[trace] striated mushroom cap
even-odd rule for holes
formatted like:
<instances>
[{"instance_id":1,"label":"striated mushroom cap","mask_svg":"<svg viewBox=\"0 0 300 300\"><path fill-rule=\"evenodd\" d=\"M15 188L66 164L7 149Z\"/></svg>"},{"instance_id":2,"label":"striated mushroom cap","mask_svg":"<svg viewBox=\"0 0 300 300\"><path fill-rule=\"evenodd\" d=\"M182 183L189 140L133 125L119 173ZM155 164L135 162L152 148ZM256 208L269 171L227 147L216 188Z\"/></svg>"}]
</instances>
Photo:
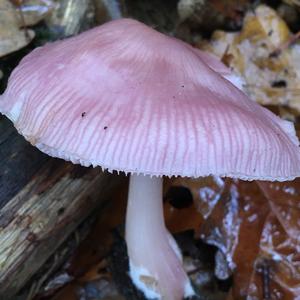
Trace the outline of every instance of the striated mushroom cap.
<instances>
[{"instance_id":1,"label":"striated mushroom cap","mask_svg":"<svg viewBox=\"0 0 300 300\"><path fill-rule=\"evenodd\" d=\"M6 92L0 99L0 111L13 121L17 129L31 143L50 155L87 166L92 165L114 170L155 175L199 177L211 174L245 179L288 180L300 175L300 159L298 143L293 125L281 119L251 100L225 78L230 77L230 71L214 57L193 48L185 43L162 34L134 20L122 19L98 27L74 37L38 48L25 57L11 75Z\"/></svg>"}]
</instances>

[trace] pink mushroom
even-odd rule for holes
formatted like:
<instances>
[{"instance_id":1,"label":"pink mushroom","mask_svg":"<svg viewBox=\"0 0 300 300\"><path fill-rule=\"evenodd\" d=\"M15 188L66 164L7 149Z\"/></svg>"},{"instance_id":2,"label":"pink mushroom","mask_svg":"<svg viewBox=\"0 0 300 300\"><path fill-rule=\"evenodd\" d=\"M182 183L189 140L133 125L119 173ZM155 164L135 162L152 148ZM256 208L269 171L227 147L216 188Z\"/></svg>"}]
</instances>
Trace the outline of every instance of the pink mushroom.
<instances>
[{"instance_id":1,"label":"pink mushroom","mask_svg":"<svg viewBox=\"0 0 300 300\"><path fill-rule=\"evenodd\" d=\"M213 175L226 176L248 180L258 179L269 180L290 180L300 175L300 158L297 138L292 124L279 118L250 99L230 82L231 72L214 57L195 49L181 41L164 35L134 20L121 19L93 29L77 36L38 48L24 58L11 75L7 89L0 99L0 111L7 116L26 139L45 153L87 166L100 166L105 169L131 173L126 226L126 237L130 262L130 274L135 284L149 298L177 300L194 293L182 265L181 254L174 240L165 227L162 206L162 176L181 176L196 177Z\"/></svg>"}]
</instances>

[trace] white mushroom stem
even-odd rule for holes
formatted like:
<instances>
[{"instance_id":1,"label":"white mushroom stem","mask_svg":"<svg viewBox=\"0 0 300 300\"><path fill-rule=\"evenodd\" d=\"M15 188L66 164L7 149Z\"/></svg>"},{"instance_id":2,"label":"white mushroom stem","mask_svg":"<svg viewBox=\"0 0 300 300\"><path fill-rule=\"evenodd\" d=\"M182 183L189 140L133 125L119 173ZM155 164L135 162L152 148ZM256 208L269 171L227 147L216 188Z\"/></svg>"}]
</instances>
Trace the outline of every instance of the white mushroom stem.
<instances>
[{"instance_id":1,"label":"white mushroom stem","mask_svg":"<svg viewBox=\"0 0 300 300\"><path fill-rule=\"evenodd\" d=\"M162 198L162 178L150 178L149 176L137 175L131 175L129 190L126 223L126 237L128 252L130 263L130 276L137 287L144 292L145 296L149 299L180 300L193 294L193 290L182 265L182 259L180 251L175 241L166 228L164 222Z\"/></svg>"}]
</instances>

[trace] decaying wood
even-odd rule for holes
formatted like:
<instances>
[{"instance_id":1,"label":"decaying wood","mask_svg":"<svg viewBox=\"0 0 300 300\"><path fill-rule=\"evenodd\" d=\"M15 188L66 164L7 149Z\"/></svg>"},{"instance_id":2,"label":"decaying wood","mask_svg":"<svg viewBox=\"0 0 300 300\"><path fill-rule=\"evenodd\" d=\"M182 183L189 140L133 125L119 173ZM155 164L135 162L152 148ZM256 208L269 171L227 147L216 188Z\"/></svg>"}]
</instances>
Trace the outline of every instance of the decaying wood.
<instances>
[{"instance_id":1,"label":"decaying wood","mask_svg":"<svg viewBox=\"0 0 300 300\"><path fill-rule=\"evenodd\" d=\"M50 158L32 147L20 136L15 131L10 122L0 117L0 161L1 165L0 172L0 299L8 299L17 293L54 252L57 248L88 215L107 198L108 194L119 181L120 179L96 169L80 167L57 159Z\"/></svg>"}]
</instances>

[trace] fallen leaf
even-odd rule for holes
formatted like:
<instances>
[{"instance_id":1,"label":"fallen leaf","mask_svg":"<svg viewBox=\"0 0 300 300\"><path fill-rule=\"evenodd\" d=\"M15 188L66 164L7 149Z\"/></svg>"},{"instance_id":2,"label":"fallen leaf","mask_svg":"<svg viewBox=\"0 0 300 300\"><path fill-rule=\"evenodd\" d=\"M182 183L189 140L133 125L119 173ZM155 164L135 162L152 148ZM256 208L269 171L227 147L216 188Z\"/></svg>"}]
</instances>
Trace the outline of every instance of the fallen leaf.
<instances>
[{"instance_id":1,"label":"fallen leaf","mask_svg":"<svg viewBox=\"0 0 300 300\"><path fill-rule=\"evenodd\" d=\"M201 224L202 224L203 220L202 216L201 215L196 209L194 205L191 206L187 208L178 209L173 207L173 206L168 203L167 202L164 206L165 218L165 222L167 227L170 232L174 234L174 233L183 232L189 230L193 230L197 232L198 232Z\"/></svg>"},{"instance_id":2,"label":"fallen leaf","mask_svg":"<svg viewBox=\"0 0 300 300\"><path fill-rule=\"evenodd\" d=\"M270 210L268 203L264 196L255 182L232 181L227 184L229 184L227 197L222 199L219 203L220 210L227 212L221 222L220 220L222 236L225 241L222 246L218 245L227 258L227 262L233 274L233 284L232 289L233 299L245 299L251 288L251 283L252 275L255 269L255 262L259 252L261 235L263 230L265 219ZM212 229L213 223L210 226L204 225L204 235ZM232 217L232 211L236 214ZM214 220L218 223L217 219Z\"/></svg>"},{"instance_id":3,"label":"fallen leaf","mask_svg":"<svg viewBox=\"0 0 300 300\"><path fill-rule=\"evenodd\" d=\"M300 222L299 218L300 214L300 206L299 202L300 198L300 179L295 180L291 182L276 183L260 182L259 181L259 185L267 198L273 212L282 226L290 237L296 240L300 238Z\"/></svg>"},{"instance_id":4,"label":"fallen leaf","mask_svg":"<svg viewBox=\"0 0 300 300\"><path fill-rule=\"evenodd\" d=\"M242 23L243 16L243 12L250 2L246 0L239 1L233 0L228 1L222 0L212 0L208 1L204 0L180 0L178 3L178 13L180 22L185 22L187 21L191 23L192 27L200 27L205 29L209 31L214 30L220 28L224 28L231 29L239 27Z\"/></svg>"},{"instance_id":5,"label":"fallen leaf","mask_svg":"<svg viewBox=\"0 0 300 300\"><path fill-rule=\"evenodd\" d=\"M9 0L0 0L0 57L1 57L10 53L18 50L24 47L29 44L34 37L34 32L31 30L20 29L22 25L19 20L18 12Z\"/></svg>"},{"instance_id":6,"label":"fallen leaf","mask_svg":"<svg viewBox=\"0 0 300 300\"><path fill-rule=\"evenodd\" d=\"M32 26L40 22L41 21L51 13L54 8L55 10L56 4L51 0L23 0L16 8L23 14L24 20L20 17L20 14L18 14L19 18L19 22L22 24L23 20L25 26Z\"/></svg>"},{"instance_id":7,"label":"fallen leaf","mask_svg":"<svg viewBox=\"0 0 300 300\"><path fill-rule=\"evenodd\" d=\"M198 45L202 48L212 52L221 58L226 53L231 56L230 63L230 67L239 75L244 78L246 84L245 88L251 98L264 105L284 105L295 109L300 113L300 61L299 63L300 47L298 44L292 45L293 36L283 19L279 17L276 11L265 5L259 5L255 10L255 12L249 11L245 18L243 27L241 31L236 33L220 31L215 31L212 37L211 41Z\"/></svg>"},{"instance_id":8,"label":"fallen leaf","mask_svg":"<svg viewBox=\"0 0 300 300\"><path fill-rule=\"evenodd\" d=\"M165 214L165 222L167 227L171 233L176 233L188 230L194 230L196 234L199 232L200 227L203 222L210 214L219 200L224 189L224 180L219 177L206 177L199 179L184 178L180 177L169 179L165 179L164 183L165 197L167 198L168 202L165 202L164 208ZM191 203L187 207L179 208L174 207L170 202L175 199L168 199L168 192L176 187L174 198L175 197L180 197L179 188L188 188L191 194ZM183 198L178 200L178 202L185 202L184 195Z\"/></svg>"},{"instance_id":9,"label":"fallen leaf","mask_svg":"<svg viewBox=\"0 0 300 300\"><path fill-rule=\"evenodd\" d=\"M228 299L296 299L300 292L300 266L299 243L299 201L300 179L283 183L227 181L227 191L222 197L209 217L202 227L201 232L203 239L209 243L215 245L225 254L227 262L233 274L233 285Z\"/></svg>"},{"instance_id":10,"label":"fallen leaf","mask_svg":"<svg viewBox=\"0 0 300 300\"><path fill-rule=\"evenodd\" d=\"M184 187L189 189L193 197L193 203L189 207L175 208L169 203L165 203L166 223L172 233L191 229L207 243L214 245L219 249L216 258L215 274L219 279L233 278L233 284L226 300L253 299L284 299L288 300L297 299L300 293L300 257L299 250L300 222L298 221L300 212L300 179L289 182L280 183L268 182L247 182L238 180L215 178L209 178L193 180L181 178L167 180L165 184L166 191L172 187ZM211 199L211 208L209 205Z\"/></svg>"}]
</instances>

